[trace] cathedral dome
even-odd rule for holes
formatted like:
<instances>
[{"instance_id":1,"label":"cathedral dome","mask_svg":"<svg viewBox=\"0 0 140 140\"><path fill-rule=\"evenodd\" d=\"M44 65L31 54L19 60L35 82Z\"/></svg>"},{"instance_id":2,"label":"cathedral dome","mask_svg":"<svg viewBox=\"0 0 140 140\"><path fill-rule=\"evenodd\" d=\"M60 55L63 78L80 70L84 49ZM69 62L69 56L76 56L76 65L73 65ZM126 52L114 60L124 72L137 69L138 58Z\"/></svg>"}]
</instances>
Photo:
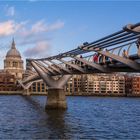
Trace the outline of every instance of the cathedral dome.
<instances>
[{"instance_id":1,"label":"cathedral dome","mask_svg":"<svg viewBox=\"0 0 140 140\"><path fill-rule=\"evenodd\" d=\"M16 49L14 39L13 40L12 45L10 50L7 52L6 57L16 57L21 58L21 56L18 50Z\"/></svg>"},{"instance_id":2,"label":"cathedral dome","mask_svg":"<svg viewBox=\"0 0 140 140\"><path fill-rule=\"evenodd\" d=\"M22 78L24 71L23 65L23 61L21 57L20 52L16 49L14 39L13 40L11 46L11 47L7 53L6 55L6 59L4 61L4 70L15 76L16 79L22 79Z\"/></svg>"}]
</instances>

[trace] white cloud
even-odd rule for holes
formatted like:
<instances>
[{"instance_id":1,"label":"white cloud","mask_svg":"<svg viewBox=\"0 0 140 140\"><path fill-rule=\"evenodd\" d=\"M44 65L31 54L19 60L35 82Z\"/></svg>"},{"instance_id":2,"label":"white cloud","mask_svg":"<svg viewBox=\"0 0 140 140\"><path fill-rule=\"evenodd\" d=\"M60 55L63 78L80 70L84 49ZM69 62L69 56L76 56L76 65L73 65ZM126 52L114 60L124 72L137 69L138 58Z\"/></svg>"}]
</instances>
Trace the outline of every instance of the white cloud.
<instances>
[{"instance_id":1,"label":"white cloud","mask_svg":"<svg viewBox=\"0 0 140 140\"><path fill-rule=\"evenodd\" d=\"M50 25L48 30L50 31L57 30L63 27L64 26L64 22L60 21L58 21L56 22L51 25Z\"/></svg>"},{"instance_id":2,"label":"white cloud","mask_svg":"<svg viewBox=\"0 0 140 140\"><path fill-rule=\"evenodd\" d=\"M44 22L45 21L41 20L39 21L33 25L32 24L31 32L34 33L45 32L46 31L48 27L47 26Z\"/></svg>"},{"instance_id":3,"label":"white cloud","mask_svg":"<svg viewBox=\"0 0 140 140\"><path fill-rule=\"evenodd\" d=\"M51 24L46 23L44 20L40 20L31 25L30 25L29 21L16 22L13 20L6 20L8 21L0 22L0 37L7 37L12 35L16 37L21 41L19 41L23 46L24 42L26 44L30 44L45 40L50 40L50 37L48 37L49 33L48 32L56 31L64 26L64 22L60 21L57 21ZM28 22L28 27L27 25Z\"/></svg>"},{"instance_id":4,"label":"white cloud","mask_svg":"<svg viewBox=\"0 0 140 140\"><path fill-rule=\"evenodd\" d=\"M49 34L50 32L57 31L57 30L62 28L64 26L64 22L60 21L57 21L51 24L46 23L44 20L40 20L36 22L29 27L28 28L22 24L21 23L18 25L21 25L21 28L18 28L21 30L18 30L16 34L17 34L18 38L19 37L23 39L19 41L21 45L25 45L34 43L38 42L42 41L41 42L45 40L50 41L51 36L50 38Z\"/></svg>"},{"instance_id":5,"label":"white cloud","mask_svg":"<svg viewBox=\"0 0 140 140\"><path fill-rule=\"evenodd\" d=\"M47 57L50 52L50 48L51 48L50 44L46 41L41 41L43 42L38 42L34 47L30 48L27 49L24 53L24 55L27 57L31 57L29 58L34 57L32 58L37 57L35 58L40 57L38 58L43 57Z\"/></svg>"},{"instance_id":6,"label":"white cloud","mask_svg":"<svg viewBox=\"0 0 140 140\"><path fill-rule=\"evenodd\" d=\"M25 22L17 23L16 22L12 20L7 20L9 21L1 22L0 23L0 36L7 36L11 35L15 33L21 28L25 25Z\"/></svg>"},{"instance_id":7,"label":"white cloud","mask_svg":"<svg viewBox=\"0 0 140 140\"><path fill-rule=\"evenodd\" d=\"M0 36L5 36L10 35L14 33L16 29L15 27L16 27L15 23L11 20L8 20L10 21L2 22L0 24Z\"/></svg>"},{"instance_id":8,"label":"white cloud","mask_svg":"<svg viewBox=\"0 0 140 140\"><path fill-rule=\"evenodd\" d=\"M47 35L42 34L40 35L33 35L28 37L24 37L18 41L19 43L18 44L22 46L31 45L37 42L41 42L45 40L49 41L52 39Z\"/></svg>"},{"instance_id":9,"label":"white cloud","mask_svg":"<svg viewBox=\"0 0 140 140\"><path fill-rule=\"evenodd\" d=\"M6 10L6 15L9 16L14 16L15 14L15 9L12 5L11 7L7 6L6 5L5 12Z\"/></svg>"},{"instance_id":10,"label":"white cloud","mask_svg":"<svg viewBox=\"0 0 140 140\"><path fill-rule=\"evenodd\" d=\"M44 21L45 20L41 20L39 21L38 21L32 25L30 29L24 28L20 29L19 35L23 36L24 37L30 37L37 34L44 33L48 32L55 31L63 27L64 26L64 22L60 21L54 22L56 23L49 24Z\"/></svg>"}]
</instances>

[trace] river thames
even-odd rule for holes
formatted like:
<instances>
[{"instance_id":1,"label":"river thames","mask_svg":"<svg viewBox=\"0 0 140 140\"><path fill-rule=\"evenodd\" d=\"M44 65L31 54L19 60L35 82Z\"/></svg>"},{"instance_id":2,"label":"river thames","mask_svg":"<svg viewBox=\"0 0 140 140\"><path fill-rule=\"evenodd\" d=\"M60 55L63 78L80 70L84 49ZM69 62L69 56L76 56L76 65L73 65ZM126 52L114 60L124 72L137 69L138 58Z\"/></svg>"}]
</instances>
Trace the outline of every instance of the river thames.
<instances>
[{"instance_id":1,"label":"river thames","mask_svg":"<svg viewBox=\"0 0 140 140\"><path fill-rule=\"evenodd\" d=\"M140 139L140 98L111 97L67 97L68 107L67 111L49 111L45 112L44 108L46 101L46 96L33 96L29 97L19 96L11 96L0 96L0 139L82 139L93 139L97 140L108 139Z\"/></svg>"}]
</instances>

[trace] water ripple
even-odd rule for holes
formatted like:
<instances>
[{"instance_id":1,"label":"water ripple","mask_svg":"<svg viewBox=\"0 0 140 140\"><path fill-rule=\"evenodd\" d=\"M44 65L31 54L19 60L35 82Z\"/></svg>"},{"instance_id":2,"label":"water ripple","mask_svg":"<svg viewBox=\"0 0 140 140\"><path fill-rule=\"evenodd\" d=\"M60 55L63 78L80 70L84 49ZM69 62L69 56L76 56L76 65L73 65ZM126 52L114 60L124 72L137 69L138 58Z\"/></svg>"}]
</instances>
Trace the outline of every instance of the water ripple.
<instances>
[{"instance_id":1,"label":"water ripple","mask_svg":"<svg viewBox=\"0 0 140 140\"><path fill-rule=\"evenodd\" d=\"M134 139L140 139L140 98L121 98L111 97L113 98L107 97L67 97L68 105L68 110L64 111L56 111L52 110L45 112L44 107L46 103L46 97L44 96L39 97L39 96L30 97L18 96L0 96L0 139L87 139L100 140L117 139L115 140L125 139L129 140Z\"/></svg>"}]
</instances>

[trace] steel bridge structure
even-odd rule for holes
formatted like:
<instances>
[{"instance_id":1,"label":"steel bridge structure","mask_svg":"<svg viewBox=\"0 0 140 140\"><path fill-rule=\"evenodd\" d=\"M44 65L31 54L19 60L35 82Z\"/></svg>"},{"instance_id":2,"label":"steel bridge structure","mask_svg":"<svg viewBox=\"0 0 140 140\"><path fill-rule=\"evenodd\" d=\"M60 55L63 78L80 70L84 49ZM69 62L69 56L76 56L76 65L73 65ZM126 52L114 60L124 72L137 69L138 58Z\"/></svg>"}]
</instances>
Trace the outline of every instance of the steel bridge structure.
<instances>
[{"instance_id":1,"label":"steel bridge structure","mask_svg":"<svg viewBox=\"0 0 140 140\"><path fill-rule=\"evenodd\" d=\"M66 100L65 98L64 87L73 74L84 74L101 73L124 72L140 72L140 23L138 23L133 25L131 24L126 25L123 29L119 31L112 34L90 43L86 42L72 50L52 56L46 58L34 59L26 59L26 69L25 76L23 80L19 82L24 89L24 94L27 94L28 89L34 81L39 80L43 80L47 84L48 88L48 95L47 100L46 109L63 109L67 108Z\"/></svg>"}]
</instances>

